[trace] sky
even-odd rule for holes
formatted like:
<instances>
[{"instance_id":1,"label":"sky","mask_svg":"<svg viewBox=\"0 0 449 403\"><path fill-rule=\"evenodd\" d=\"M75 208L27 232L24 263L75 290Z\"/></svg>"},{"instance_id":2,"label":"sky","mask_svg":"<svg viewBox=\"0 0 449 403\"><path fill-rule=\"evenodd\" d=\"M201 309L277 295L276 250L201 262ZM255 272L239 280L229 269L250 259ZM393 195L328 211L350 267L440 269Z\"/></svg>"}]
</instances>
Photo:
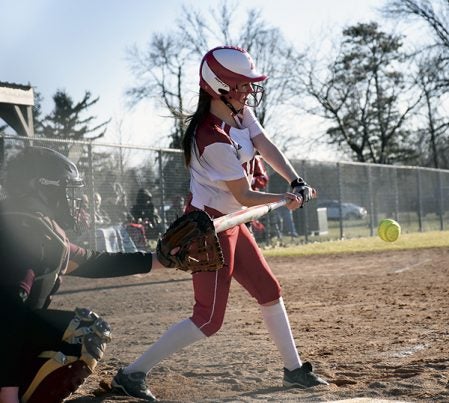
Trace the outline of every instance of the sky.
<instances>
[{"instance_id":1,"label":"sky","mask_svg":"<svg viewBox=\"0 0 449 403\"><path fill-rule=\"evenodd\" d=\"M190 2L173 0L0 0L0 13L2 20L0 27L0 81L22 84L30 84L38 90L44 98L43 113L50 114L53 104L51 98L57 90L64 89L76 102L81 100L86 90L101 98L88 112L97 117L97 123L112 118L104 142L151 145L160 146L161 133L166 136L171 120L163 117L164 111L156 108L150 100L131 111L125 102L124 91L132 85L133 79L126 56L126 50L133 45L143 49L154 33L162 33L175 24L176 19L182 17L182 6L201 8L206 12L212 7L218 7L220 0L197 0ZM299 49L303 49L325 32L339 34L342 28L353 23L379 20L378 8L383 2L376 0L241 0L239 8L245 15L248 8L259 8L262 12L262 17L275 27L279 27L285 38ZM121 139L119 138L117 128L122 122Z\"/></svg>"}]
</instances>

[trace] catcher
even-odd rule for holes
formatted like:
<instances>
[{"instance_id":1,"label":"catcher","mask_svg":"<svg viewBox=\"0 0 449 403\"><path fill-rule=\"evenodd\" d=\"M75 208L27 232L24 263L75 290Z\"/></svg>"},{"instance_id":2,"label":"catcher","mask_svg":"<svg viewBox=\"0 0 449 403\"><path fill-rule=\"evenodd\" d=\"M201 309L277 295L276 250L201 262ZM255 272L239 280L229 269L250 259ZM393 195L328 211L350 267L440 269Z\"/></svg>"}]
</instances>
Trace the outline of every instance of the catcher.
<instances>
[{"instance_id":1,"label":"catcher","mask_svg":"<svg viewBox=\"0 0 449 403\"><path fill-rule=\"evenodd\" d=\"M58 152L42 147L28 147L8 163L4 185L8 197L0 204L0 314L7 327L1 334L0 352L2 359L0 374L0 402L5 403L60 403L79 387L92 372L104 353L106 345L111 339L111 332L108 323L88 308L77 308L73 311L49 310L52 295L58 290L63 275L97 278L122 276L149 272L153 268L176 267L189 272L193 261L194 270L218 270L223 264L223 258L212 221L207 214L196 214L183 216L174 223L158 243L157 253L110 253L87 250L73 244L68 239L65 231L73 226L75 222L71 212L72 201L68 195L84 185L75 164Z\"/></svg>"}]
</instances>

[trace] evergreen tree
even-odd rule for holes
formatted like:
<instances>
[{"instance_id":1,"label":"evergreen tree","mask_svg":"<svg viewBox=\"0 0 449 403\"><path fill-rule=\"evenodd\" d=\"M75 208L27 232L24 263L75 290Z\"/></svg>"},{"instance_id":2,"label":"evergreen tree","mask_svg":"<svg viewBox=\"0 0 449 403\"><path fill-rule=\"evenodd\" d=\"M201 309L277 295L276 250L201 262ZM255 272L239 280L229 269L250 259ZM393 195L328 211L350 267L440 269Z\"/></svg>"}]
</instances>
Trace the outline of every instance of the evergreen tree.
<instances>
[{"instance_id":1,"label":"evergreen tree","mask_svg":"<svg viewBox=\"0 0 449 403\"><path fill-rule=\"evenodd\" d=\"M82 115L87 112L89 108L97 103L100 97L91 100L91 93L87 90L82 100L75 103L65 90L58 90L53 97L54 105L54 110L43 119L37 121L36 128L36 135L47 138L77 140L92 140L100 138L104 135L109 120L99 124L92 126L95 119L94 115L83 118Z\"/></svg>"}]
</instances>

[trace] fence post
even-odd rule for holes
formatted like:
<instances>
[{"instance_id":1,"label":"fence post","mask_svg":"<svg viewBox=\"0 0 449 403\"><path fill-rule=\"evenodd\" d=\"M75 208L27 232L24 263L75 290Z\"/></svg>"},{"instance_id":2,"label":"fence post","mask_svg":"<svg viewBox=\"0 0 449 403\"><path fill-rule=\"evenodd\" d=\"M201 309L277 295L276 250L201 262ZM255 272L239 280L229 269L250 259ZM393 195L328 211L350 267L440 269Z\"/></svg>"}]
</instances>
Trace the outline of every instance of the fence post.
<instances>
[{"instance_id":1,"label":"fence post","mask_svg":"<svg viewBox=\"0 0 449 403\"><path fill-rule=\"evenodd\" d=\"M416 170L417 174L417 202L418 202L417 207L418 220L419 228L419 232L423 232L422 211L422 197L421 176L421 171L418 167Z\"/></svg>"},{"instance_id":2,"label":"fence post","mask_svg":"<svg viewBox=\"0 0 449 403\"><path fill-rule=\"evenodd\" d=\"M3 136L4 135L0 135L0 164L1 172L4 172L4 168L3 165L5 161L5 140ZM0 179L2 180L5 178L1 177Z\"/></svg>"},{"instance_id":3,"label":"fence post","mask_svg":"<svg viewBox=\"0 0 449 403\"><path fill-rule=\"evenodd\" d=\"M124 174L123 154L123 149L121 145L119 147L119 158L120 176L120 181L123 182Z\"/></svg>"},{"instance_id":4,"label":"fence post","mask_svg":"<svg viewBox=\"0 0 449 403\"><path fill-rule=\"evenodd\" d=\"M88 232L89 236L89 246L95 250L97 250L96 228L95 211L95 199L94 197L95 191L94 187L95 185L93 169L92 143L91 142L87 145L88 149L88 177L89 195L88 193L89 201L89 213L91 222L91 226Z\"/></svg>"},{"instance_id":5,"label":"fence post","mask_svg":"<svg viewBox=\"0 0 449 403\"><path fill-rule=\"evenodd\" d=\"M160 149L158 150L159 166L160 190L161 194L161 202L160 209L162 221L163 231L167 228L166 223L165 208L165 182L163 173L162 154L162 150Z\"/></svg>"},{"instance_id":6,"label":"fence post","mask_svg":"<svg viewBox=\"0 0 449 403\"><path fill-rule=\"evenodd\" d=\"M366 168L367 170L368 188L369 212L370 220L370 236L374 236L374 230L375 224L377 221L377 217L374 217L374 208L373 191L372 178L371 165L367 165Z\"/></svg>"},{"instance_id":7,"label":"fence post","mask_svg":"<svg viewBox=\"0 0 449 403\"><path fill-rule=\"evenodd\" d=\"M344 238L343 220L342 201L342 193L341 172L341 164L337 162L337 185L338 195L339 215L339 221L340 239Z\"/></svg>"},{"instance_id":8,"label":"fence post","mask_svg":"<svg viewBox=\"0 0 449 403\"><path fill-rule=\"evenodd\" d=\"M308 243L309 222L308 210L307 206L306 208L305 206L303 210L304 216L304 237L305 243ZM301 168L301 173L302 177L306 178L307 177L305 165L305 161L303 160L302 159Z\"/></svg>"},{"instance_id":9,"label":"fence post","mask_svg":"<svg viewBox=\"0 0 449 403\"><path fill-rule=\"evenodd\" d=\"M393 182L394 190L394 219L398 221L399 219L399 194L398 175L398 168L394 167L394 177L393 175L394 183Z\"/></svg>"},{"instance_id":10,"label":"fence post","mask_svg":"<svg viewBox=\"0 0 449 403\"><path fill-rule=\"evenodd\" d=\"M440 230L443 231L444 229L444 216L443 199L442 178L441 179L442 174L443 173L439 170L437 174L438 190L438 194L439 198L438 202L440 226Z\"/></svg>"}]
</instances>

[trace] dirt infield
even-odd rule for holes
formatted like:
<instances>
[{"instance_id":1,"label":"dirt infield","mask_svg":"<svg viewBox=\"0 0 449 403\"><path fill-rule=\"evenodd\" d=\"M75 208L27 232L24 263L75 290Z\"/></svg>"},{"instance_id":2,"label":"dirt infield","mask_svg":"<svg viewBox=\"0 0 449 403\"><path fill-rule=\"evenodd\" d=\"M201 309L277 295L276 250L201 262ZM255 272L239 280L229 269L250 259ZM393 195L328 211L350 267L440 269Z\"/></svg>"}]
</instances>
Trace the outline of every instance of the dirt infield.
<instances>
[{"instance_id":1,"label":"dirt infield","mask_svg":"<svg viewBox=\"0 0 449 403\"><path fill-rule=\"evenodd\" d=\"M187 348L164 361L151 372L149 383L153 391L162 402L330 401L359 398L363 401L397 400L402 401L449 401L449 249L426 249L411 251L334 255L292 259L282 258L268 258L283 287L285 302L302 359L311 361L318 372L330 382L330 386L313 390L282 389L282 362L266 332L257 306L234 281L224 326L217 335ZM191 314L192 293L189 275L178 271L160 270L145 276L118 279L94 280L66 278L61 292L54 300L53 308L71 309L76 306L89 306L111 322L114 338L96 372L68 402L136 402L140 400L114 395L99 386L108 383L118 367L133 360L161 335L167 327Z\"/></svg>"}]
</instances>

